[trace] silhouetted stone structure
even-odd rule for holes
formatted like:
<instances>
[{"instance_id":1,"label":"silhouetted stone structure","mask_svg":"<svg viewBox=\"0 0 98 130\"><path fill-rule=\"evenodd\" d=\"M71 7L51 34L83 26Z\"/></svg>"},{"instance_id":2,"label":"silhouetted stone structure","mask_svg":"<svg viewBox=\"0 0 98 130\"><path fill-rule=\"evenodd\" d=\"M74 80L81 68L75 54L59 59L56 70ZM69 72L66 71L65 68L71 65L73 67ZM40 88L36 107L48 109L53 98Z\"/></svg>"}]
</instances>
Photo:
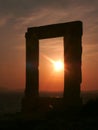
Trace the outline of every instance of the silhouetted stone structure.
<instances>
[{"instance_id":1,"label":"silhouetted stone structure","mask_svg":"<svg viewBox=\"0 0 98 130\"><path fill-rule=\"evenodd\" d=\"M81 69L81 65L82 45L82 22L80 21L76 21L72 22L57 24L49 25L45 26L35 27L28 28L28 32L27 30L25 37L26 37L26 83L25 94L24 98L22 102L22 112L25 113L35 113L35 111L39 111L36 109L41 109L40 106L44 104L45 106L46 102L51 103L54 100L55 103L57 101L53 99L49 100L51 102L47 102L49 101L47 99L45 103L45 97L42 101L41 97L39 97L39 41L40 39L53 38L60 37L64 37L64 64L66 64L67 73L64 68L64 94L62 100L64 108L65 107L74 106L79 106L81 103L80 90L80 86L82 79Z\"/></svg>"}]
</instances>

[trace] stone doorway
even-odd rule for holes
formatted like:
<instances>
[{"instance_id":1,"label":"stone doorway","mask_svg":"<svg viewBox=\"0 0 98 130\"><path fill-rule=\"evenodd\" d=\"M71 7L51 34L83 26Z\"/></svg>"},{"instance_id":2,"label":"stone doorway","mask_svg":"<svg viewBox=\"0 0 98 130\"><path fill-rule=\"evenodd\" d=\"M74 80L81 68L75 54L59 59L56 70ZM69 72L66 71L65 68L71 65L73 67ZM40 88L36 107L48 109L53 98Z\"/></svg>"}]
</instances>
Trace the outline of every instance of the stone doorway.
<instances>
[{"instance_id":1,"label":"stone doorway","mask_svg":"<svg viewBox=\"0 0 98 130\"><path fill-rule=\"evenodd\" d=\"M39 41L39 96L44 97L63 97L64 87L64 52L63 37L57 37L59 38L55 38L43 39Z\"/></svg>"},{"instance_id":2,"label":"stone doorway","mask_svg":"<svg viewBox=\"0 0 98 130\"><path fill-rule=\"evenodd\" d=\"M62 100L64 108L65 107L75 106L79 106L81 103L80 91L82 79L81 62L82 64L82 22L80 21L75 21L73 22L63 23L50 25L35 27L28 28L28 29L25 36L26 38L26 84L24 97L22 101L22 112L26 114L27 113L33 113L36 111L40 104L42 105L46 103L48 103L48 99L46 99L42 100L39 96L39 40L49 38L64 37L64 81L64 94ZM50 100L49 98L49 102L52 102L55 103L60 101L52 99ZM66 65L67 72L65 75L65 63Z\"/></svg>"}]
</instances>

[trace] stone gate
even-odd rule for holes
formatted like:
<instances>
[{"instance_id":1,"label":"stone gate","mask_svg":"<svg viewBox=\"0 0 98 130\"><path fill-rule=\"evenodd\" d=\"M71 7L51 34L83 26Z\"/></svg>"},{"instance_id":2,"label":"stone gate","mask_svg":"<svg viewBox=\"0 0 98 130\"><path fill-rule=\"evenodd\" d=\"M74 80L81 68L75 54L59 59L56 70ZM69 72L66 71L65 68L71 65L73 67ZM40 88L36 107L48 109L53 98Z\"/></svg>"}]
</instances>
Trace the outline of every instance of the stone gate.
<instances>
[{"instance_id":1,"label":"stone gate","mask_svg":"<svg viewBox=\"0 0 98 130\"><path fill-rule=\"evenodd\" d=\"M80 21L74 21L72 22L64 23L49 25L37 27L33 27L29 28L28 29L25 35L26 39L26 85L25 90L24 97L22 101L22 112L27 113L31 113L35 111L41 106L41 101L43 104L47 104L48 100L45 100L45 97L42 101L40 96L39 98L39 40L42 39L50 38L63 37L64 41L64 94L62 99L60 100L63 102L63 106L66 107L73 106L77 106L81 104L80 89L80 85L82 81L81 65L82 55L82 22ZM67 72L65 72L65 63L66 65ZM53 102L54 99L51 99L49 103Z\"/></svg>"}]
</instances>

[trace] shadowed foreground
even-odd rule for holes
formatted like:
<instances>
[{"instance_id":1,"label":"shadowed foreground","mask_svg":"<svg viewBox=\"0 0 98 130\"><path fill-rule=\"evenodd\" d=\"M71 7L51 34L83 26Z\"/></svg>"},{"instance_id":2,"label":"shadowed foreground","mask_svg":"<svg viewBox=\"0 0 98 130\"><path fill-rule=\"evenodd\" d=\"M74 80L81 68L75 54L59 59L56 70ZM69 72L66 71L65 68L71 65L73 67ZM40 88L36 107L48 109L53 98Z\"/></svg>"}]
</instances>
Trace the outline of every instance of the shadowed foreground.
<instances>
[{"instance_id":1,"label":"shadowed foreground","mask_svg":"<svg viewBox=\"0 0 98 130\"><path fill-rule=\"evenodd\" d=\"M55 111L53 110L47 113L46 117L42 119L38 119L34 120L35 119L30 120L26 120L22 119L22 117L21 113L9 114L3 115L0 119L0 130L2 129L6 129L10 128L14 129L15 128L22 128L20 129L26 128L36 130L49 130L47 129L56 130L75 130L98 130L98 99L94 99L96 100L91 100L86 103L82 108L81 110L77 112L78 111L71 112L70 115L65 114L65 111Z\"/></svg>"}]
</instances>

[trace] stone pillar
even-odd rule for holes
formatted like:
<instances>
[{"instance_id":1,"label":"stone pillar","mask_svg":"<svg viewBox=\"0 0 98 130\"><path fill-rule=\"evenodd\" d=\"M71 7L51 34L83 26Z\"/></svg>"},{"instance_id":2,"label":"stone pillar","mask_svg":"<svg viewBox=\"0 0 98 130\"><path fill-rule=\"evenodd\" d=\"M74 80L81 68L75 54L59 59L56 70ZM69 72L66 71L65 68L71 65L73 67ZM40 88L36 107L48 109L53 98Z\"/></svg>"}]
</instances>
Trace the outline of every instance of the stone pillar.
<instances>
[{"instance_id":1,"label":"stone pillar","mask_svg":"<svg viewBox=\"0 0 98 130\"><path fill-rule=\"evenodd\" d=\"M76 104L77 105L81 104L80 91L80 86L82 79L81 66L81 62L82 46L81 35L73 35L67 34L69 35L64 36L64 67L65 65L64 74L64 98L65 104L72 106Z\"/></svg>"},{"instance_id":2,"label":"stone pillar","mask_svg":"<svg viewBox=\"0 0 98 130\"><path fill-rule=\"evenodd\" d=\"M39 42L36 36L34 35L30 35L28 32L26 35L26 88L25 93L28 97L29 94L29 96L38 97L38 93L39 89L38 91L39 81L39 72L38 67L39 69L38 65L39 67Z\"/></svg>"},{"instance_id":3,"label":"stone pillar","mask_svg":"<svg viewBox=\"0 0 98 130\"><path fill-rule=\"evenodd\" d=\"M27 114L32 112L33 108L35 109L37 105L37 101L39 96L39 89L38 91L39 87L38 89L39 85L39 42L37 37L35 37L37 36L30 33L28 31L25 36L26 38L26 82L25 93L24 97L22 101L22 112L27 113Z\"/></svg>"}]
</instances>

